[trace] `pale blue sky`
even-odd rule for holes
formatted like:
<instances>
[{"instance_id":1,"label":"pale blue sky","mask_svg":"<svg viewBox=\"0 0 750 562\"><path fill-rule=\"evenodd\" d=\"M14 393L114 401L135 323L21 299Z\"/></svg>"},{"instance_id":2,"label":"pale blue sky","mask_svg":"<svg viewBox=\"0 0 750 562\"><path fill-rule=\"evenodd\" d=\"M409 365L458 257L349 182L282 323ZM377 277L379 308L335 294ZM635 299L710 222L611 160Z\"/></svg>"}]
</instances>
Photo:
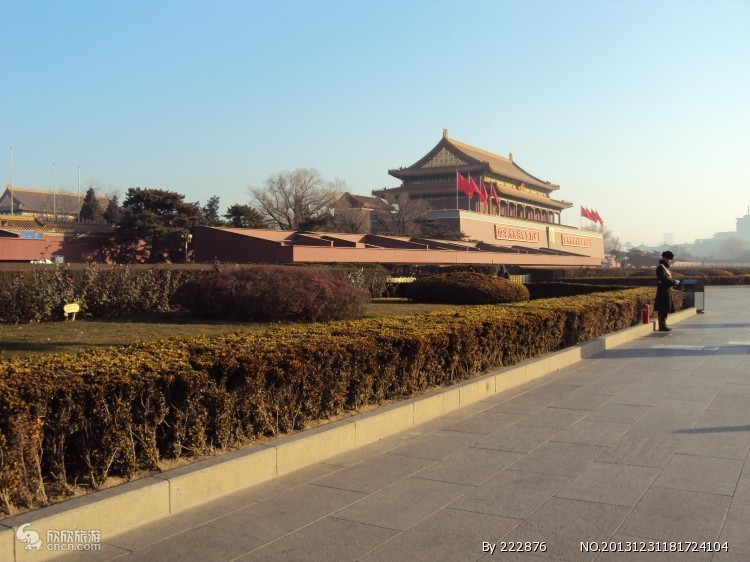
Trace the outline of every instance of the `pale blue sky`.
<instances>
[{"instance_id":1,"label":"pale blue sky","mask_svg":"<svg viewBox=\"0 0 750 562\"><path fill-rule=\"evenodd\" d=\"M76 187L76 166L81 165L82 184L94 177L124 193L129 186L154 187L183 192L191 202L219 194L223 206L249 200L247 188L260 186L271 173L312 166L328 178L343 178L353 193L368 194L375 188L399 185L386 170L414 163L439 141L444 127L457 140L503 155L512 152L517 163L538 177L562 185L556 196L577 205L563 214L563 223L579 225L579 204L597 209L613 232L632 244L660 244L669 231L678 243L732 229L750 201L750 0L686 1L272 1L77 1L0 0L0 148L0 175L5 185L10 182L9 147L13 147L14 185L50 189L55 161L58 186Z\"/></svg>"}]
</instances>

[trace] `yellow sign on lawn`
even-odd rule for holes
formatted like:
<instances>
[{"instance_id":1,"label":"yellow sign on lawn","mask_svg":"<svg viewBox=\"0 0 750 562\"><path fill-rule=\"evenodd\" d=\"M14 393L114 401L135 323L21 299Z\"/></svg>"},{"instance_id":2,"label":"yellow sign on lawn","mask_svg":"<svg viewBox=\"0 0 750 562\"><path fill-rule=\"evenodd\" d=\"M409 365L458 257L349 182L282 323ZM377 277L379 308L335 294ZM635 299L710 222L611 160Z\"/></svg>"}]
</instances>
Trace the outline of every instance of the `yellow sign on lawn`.
<instances>
[{"instance_id":1,"label":"yellow sign on lawn","mask_svg":"<svg viewBox=\"0 0 750 562\"><path fill-rule=\"evenodd\" d=\"M64 305L63 309L65 318L67 318L69 314L73 315L72 319L74 322L76 313L80 311L80 306L76 303L70 303L65 305Z\"/></svg>"}]
</instances>

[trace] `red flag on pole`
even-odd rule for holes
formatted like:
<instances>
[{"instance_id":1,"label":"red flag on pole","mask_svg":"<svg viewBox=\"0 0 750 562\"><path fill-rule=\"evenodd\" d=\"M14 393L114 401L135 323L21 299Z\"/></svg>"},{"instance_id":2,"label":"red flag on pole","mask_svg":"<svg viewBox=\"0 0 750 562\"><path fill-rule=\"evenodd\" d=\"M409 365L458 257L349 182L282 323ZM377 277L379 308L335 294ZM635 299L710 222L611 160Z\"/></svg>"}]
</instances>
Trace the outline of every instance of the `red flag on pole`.
<instances>
[{"instance_id":1,"label":"red flag on pole","mask_svg":"<svg viewBox=\"0 0 750 562\"><path fill-rule=\"evenodd\" d=\"M593 221L595 220L591 211L590 211L586 208L582 206L581 209L581 216L588 219L589 220Z\"/></svg>"},{"instance_id":2,"label":"red flag on pole","mask_svg":"<svg viewBox=\"0 0 750 562\"><path fill-rule=\"evenodd\" d=\"M594 221L599 223L602 227L604 224L602 219L600 216L597 211L593 210L591 212Z\"/></svg>"},{"instance_id":3,"label":"red flag on pole","mask_svg":"<svg viewBox=\"0 0 750 562\"><path fill-rule=\"evenodd\" d=\"M481 197L479 188L473 178L469 175L469 182L472 192L472 197L474 193L475 193Z\"/></svg>"},{"instance_id":4,"label":"red flag on pole","mask_svg":"<svg viewBox=\"0 0 750 562\"><path fill-rule=\"evenodd\" d=\"M490 184L491 188L491 198L494 198L497 202L499 206L499 197L495 188L494 182Z\"/></svg>"},{"instance_id":5,"label":"red flag on pole","mask_svg":"<svg viewBox=\"0 0 750 562\"><path fill-rule=\"evenodd\" d=\"M473 193L473 190L468 180L461 175L461 174L457 172L457 185L458 189L465 193L469 197L471 197Z\"/></svg>"},{"instance_id":6,"label":"red flag on pole","mask_svg":"<svg viewBox=\"0 0 750 562\"><path fill-rule=\"evenodd\" d=\"M488 194L484 184L483 179L480 179L480 188L478 193L479 197L482 202L487 203L488 201Z\"/></svg>"}]
</instances>

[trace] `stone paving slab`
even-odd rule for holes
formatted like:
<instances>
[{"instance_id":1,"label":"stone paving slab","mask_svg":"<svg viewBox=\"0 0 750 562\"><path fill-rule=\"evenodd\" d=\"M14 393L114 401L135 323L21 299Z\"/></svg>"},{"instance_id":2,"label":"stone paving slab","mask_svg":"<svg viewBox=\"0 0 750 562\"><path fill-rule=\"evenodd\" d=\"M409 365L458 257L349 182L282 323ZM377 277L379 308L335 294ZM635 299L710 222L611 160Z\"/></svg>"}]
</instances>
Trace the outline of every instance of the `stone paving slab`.
<instances>
[{"instance_id":1,"label":"stone paving slab","mask_svg":"<svg viewBox=\"0 0 750 562\"><path fill-rule=\"evenodd\" d=\"M706 313L674 324L674 332L656 337L646 336L500 394L483 398L466 408L298 471L117 537L104 537L107 549L94 559L152 560L368 560L628 560L749 560L750 550L750 347L726 342L750 340L750 287L709 287ZM727 541L729 553L623 553L580 552L583 541ZM545 541L546 551L489 555L482 543L500 544L504 541Z\"/></svg>"},{"instance_id":2,"label":"stone paving slab","mask_svg":"<svg viewBox=\"0 0 750 562\"><path fill-rule=\"evenodd\" d=\"M519 524L518 520L450 508L446 508L429 517L397 537L361 558L362 562L387 562L399 560L433 562L437 560L466 561L473 561L477 559L476 546L484 541L498 542Z\"/></svg>"},{"instance_id":3,"label":"stone paving slab","mask_svg":"<svg viewBox=\"0 0 750 562\"><path fill-rule=\"evenodd\" d=\"M555 495L558 497L623 506L634 507L659 474L659 469L646 467L599 462L595 461L584 468L564 487Z\"/></svg>"},{"instance_id":4,"label":"stone paving slab","mask_svg":"<svg viewBox=\"0 0 750 562\"><path fill-rule=\"evenodd\" d=\"M399 482L387 488L379 491L336 513L336 517L353 521L404 531L443 508L473 489L472 486L413 477Z\"/></svg>"},{"instance_id":5,"label":"stone paving slab","mask_svg":"<svg viewBox=\"0 0 750 562\"><path fill-rule=\"evenodd\" d=\"M575 560L593 560L597 553L580 553L580 541L585 540L596 540L596 537L611 536L629 512L629 508L620 506L554 497L549 500L505 538L509 541L527 543L525 542L544 541L547 545L546 555L561 559L569 559L571 553L575 553Z\"/></svg>"}]
</instances>

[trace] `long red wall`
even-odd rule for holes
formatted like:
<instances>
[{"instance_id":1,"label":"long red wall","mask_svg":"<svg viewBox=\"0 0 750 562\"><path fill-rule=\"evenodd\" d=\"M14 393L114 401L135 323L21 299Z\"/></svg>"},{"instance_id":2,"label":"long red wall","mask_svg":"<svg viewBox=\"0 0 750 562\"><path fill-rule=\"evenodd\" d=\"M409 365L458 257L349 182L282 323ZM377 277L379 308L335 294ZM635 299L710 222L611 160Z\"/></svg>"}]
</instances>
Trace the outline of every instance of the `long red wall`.
<instances>
[{"instance_id":1,"label":"long red wall","mask_svg":"<svg viewBox=\"0 0 750 562\"><path fill-rule=\"evenodd\" d=\"M0 261L19 261L54 260L58 256L64 256L65 262L79 262L88 261L87 257L109 243L107 238L90 238L86 237L75 239L56 237L49 238L35 239L0 238Z\"/></svg>"}]
</instances>

